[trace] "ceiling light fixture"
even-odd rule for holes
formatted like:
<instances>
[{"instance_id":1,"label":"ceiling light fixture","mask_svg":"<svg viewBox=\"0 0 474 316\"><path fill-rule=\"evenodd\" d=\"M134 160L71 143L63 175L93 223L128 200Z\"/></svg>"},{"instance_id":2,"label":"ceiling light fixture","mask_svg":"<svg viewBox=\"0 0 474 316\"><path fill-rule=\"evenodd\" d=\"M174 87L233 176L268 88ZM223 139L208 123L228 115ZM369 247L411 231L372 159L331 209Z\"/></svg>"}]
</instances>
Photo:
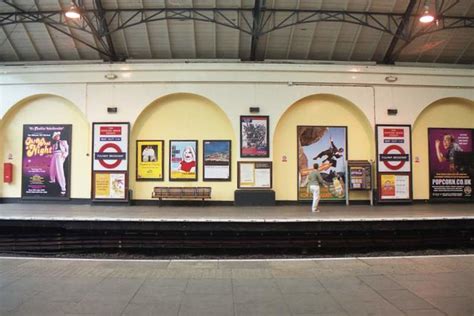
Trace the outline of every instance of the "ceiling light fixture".
<instances>
[{"instance_id":1,"label":"ceiling light fixture","mask_svg":"<svg viewBox=\"0 0 474 316\"><path fill-rule=\"evenodd\" d=\"M429 23L433 22L435 18L434 17L429 11L429 7L427 6L425 6L423 13L423 14L419 19L420 22L423 23Z\"/></svg>"},{"instance_id":2,"label":"ceiling light fixture","mask_svg":"<svg viewBox=\"0 0 474 316\"><path fill-rule=\"evenodd\" d=\"M75 3L71 3L71 5L68 11L65 12L65 16L72 19L77 19L81 17L81 16L78 9L74 4Z\"/></svg>"}]
</instances>

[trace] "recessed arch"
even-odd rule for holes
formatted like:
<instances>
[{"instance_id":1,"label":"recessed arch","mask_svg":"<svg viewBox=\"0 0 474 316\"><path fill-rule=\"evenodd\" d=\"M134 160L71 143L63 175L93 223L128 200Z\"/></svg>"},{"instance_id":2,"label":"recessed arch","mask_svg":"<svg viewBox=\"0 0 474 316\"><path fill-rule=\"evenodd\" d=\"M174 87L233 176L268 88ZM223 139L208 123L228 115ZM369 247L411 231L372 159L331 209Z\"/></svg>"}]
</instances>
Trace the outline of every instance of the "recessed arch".
<instances>
[{"instance_id":1,"label":"recessed arch","mask_svg":"<svg viewBox=\"0 0 474 316\"><path fill-rule=\"evenodd\" d=\"M428 141L428 128L474 128L474 101L463 98L453 97L440 99L426 106L417 117L413 126L413 156L415 160L413 171L413 182L414 192L413 190L414 199L429 199L429 164Z\"/></svg>"},{"instance_id":2,"label":"recessed arch","mask_svg":"<svg viewBox=\"0 0 474 316\"><path fill-rule=\"evenodd\" d=\"M375 143L373 129L366 116L356 105L344 98L333 94L315 94L300 99L288 107L277 123L273 137L274 183L276 194L278 200L297 200L297 173L298 155L297 126L347 126L347 139L348 159L365 160L373 160ZM368 199L364 194L355 194L350 197L356 199ZM285 156L286 160L281 158Z\"/></svg>"},{"instance_id":3,"label":"recessed arch","mask_svg":"<svg viewBox=\"0 0 474 316\"><path fill-rule=\"evenodd\" d=\"M159 98L150 103L139 115L132 128L130 158L130 186L134 191L134 199L149 199L154 186L158 186L156 182L150 182L136 181L136 140L164 140L164 181L158 185L171 186L212 186L212 200L233 200L233 192L235 188L236 176L235 162L238 157L238 146L232 124L225 112L215 103L207 98L200 95L189 93L174 93ZM203 140L232 140L232 182L203 182ZM182 182L169 182L169 140L198 140L198 181Z\"/></svg>"},{"instance_id":4,"label":"recessed arch","mask_svg":"<svg viewBox=\"0 0 474 316\"><path fill-rule=\"evenodd\" d=\"M70 147L71 155L71 198L90 198L90 129L88 121L84 115L75 104L61 96L50 94L36 94L23 99L11 107L0 122L0 135L2 139L2 143L0 146L0 156L5 161L11 161L14 165L14 173L13 182L7 185L5 184L0 185L0 196L7 198L17 198L21 196L22 139L23 124L72 124L72 142Z\"/></svg>"}]
</instances>

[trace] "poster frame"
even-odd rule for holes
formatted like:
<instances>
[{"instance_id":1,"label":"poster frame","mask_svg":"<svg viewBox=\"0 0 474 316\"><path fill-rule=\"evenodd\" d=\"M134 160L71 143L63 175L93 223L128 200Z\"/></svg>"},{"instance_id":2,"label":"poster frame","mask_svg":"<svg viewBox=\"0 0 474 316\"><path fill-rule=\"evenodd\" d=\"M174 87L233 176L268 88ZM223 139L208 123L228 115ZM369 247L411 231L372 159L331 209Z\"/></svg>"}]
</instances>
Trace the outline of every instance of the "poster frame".
<instances>
[{"instance_id":1,"label":"poster frame","mask_svg":"<svg viewBox=\"0 0 474 316\"><path fill-rule=\"evenodd\" d=\"M237 185L238 189L253 190L269 190L273 189L273 165L272 161L238 161L237 164ZM255 165L260 163L264 163L269 165L270 175L270 187L256 187L242 186L241 183L241 164L253 164L256 170Z\"/></svg>"},{"instance_id":2,"label":"poster frame","mask_svg":"<svg viewBox=\"0 0 474 316\"><path fill-rule=\"evenodd\" d=\"M377 177L376 175L377 197L377 203L409 203L413 202L413 152L412 145L413 147L412 134L412 129L410 124L376 124L375 127L376 164L376 169ZM408 172L383 172L379 171L379 152L378 139L379 135L378 131L378 127L408 127L409 132L410 150L410 157L409 161L410 171ZM409 178L409 199L381 199L381 175L386 175L384 174L391 175L391 174L398 175L403 175L408 174Z\"/></svg>"},{"instance_id":3,"label":"poster frame","mask_svg":"<svg viewBox=\"0 0 474 316\"><path fill-rule=\"evenodd\" d=\"M170 139L169 142L169 147L168 168L168 173L169 181L185 182L189 182L198 181L199 165L199 141L197 140L184 140L180 139L178 140L174 139ZM172 143L174 142L194 142L195 144L195 151L196 164L195 169L196 169L194 178L181 179L177 178L172 178L171 162L172 156L171 149L172 151Z\"/></svg>"},{"instance_id":4,"label":"poster frame","mask_svg":"<svg viewBox=\"0 0 474 316\"><path fill-rule=\"evenodd\" d=\"M71 200L71 187L72 165L72 152L73 130L73 124L45 124L41 123L37 124L31 123L29 124L23 124L22 138L21 173L21 200L25 200L32 201L36 200L39 201L66 201ZM25 156L24 143L24 134L26 126L40 126L63 127L70 126L70 139L68 153L68 161L69 175L66 180L67 194L63 197L51 197L29 196L25 196L23 188L24 188L23 165L24 160Z\"/></svg>"},{"instance_id":5,"label":"poster frame","mask_svg":"<svg viewBox=\"0 0 474 316\"><path fill-rule=\"evenodd\" d=\"M298 150L299 152L298 143L299 142L298 135L298 128L303 127L315 127L338 128L345 128L345 139L344 158L346 167L348 163L349 151L348 144L349 126L335 125L328 126L320 125L296 125L296 151L297 155L296 164L296 186L297 202L305 202L312 201L312 199L304 199L300 198L299 189L300 189L299 182L299 169ZM346 201L345 195L344 198L335 200L325 199L320 199L320 201L324 201L326 203L340 203ZM347 174L344 178L344 181L349 178ZM344 193L347 194L345 188L346 188L344 185ZM349 184L344 183L345 186Z\"/></svg>"},{"instance_id":6,"label":"poster frame","mask_svg":"<svg viewBox=\"0 0 474 316\"><path fill-rule=\"evenodd\" d=\"M468 199L456 198L457 197L445 198L441 198L433 197L432 194L433 193L431 185L432 180L431 175L432 166L430 154L431 150L430 135L430 130L460 130L465 129L471 131L471 139L473 151L474 153L474 128L466 127L428 127L427 130L428 154L428 188L429 196L428 200L431 202L470 202ZM471 197L471 201L474 199L474 193Z\"/></svg>"},{"instance_id":7,"label":"poster frame","mask_svg":"<svg viewBox=\"0 0 474 316\"><path fill-rule=\"evenodd\" d=\"M92 122L92 127L91 158L91 171L94 172L104 171L105 172L113 172L117 171L125 172L123 171L129 172L130 156L130 122ZM95 170L94 167L94 151L95 129L95 125L115 125L118 124L128 125L127 132L127 165L126 163L127 169L125 170Z\"/></svg>"},{"instance_id":8,"label":"poster frame","mask_svg":"<svg viewBox=\"0 0 474 316\"><path fill-rule=\"evenodd\" d=\"M202 177L203 181L214 182L214 181L219 182L228 182L232 180L232 141L230 140L211 140L207 139L209 140L203 140L202 152L203 169L203 173ZM228 164L229 171L229 175L226 179L218 178L206 178L205 175L205 171L206 165L213 165L211 164L206 164L205 155L205 143L207 142L224 142L229 144L229 166Z\"/></svg>"},{"instance_id":9,"label":"poster frame","mask_svg":"<svg viewBox=\"0 0 474 316\"><path fill-rule=\"evenodd\" d=\"M367 160L349 160L348 163L348 174L349 190L352 191L371 191L373 188L373 168L371 163ZM354 167L359 168L363 168L369 171L368 173L369 183L369 187L365 188L351 188L353 176L352 178L352 170L350 170Z\"/></svg>"},{"instance_id":10,"label":"poster frame","mask_svg":"<svg viewBox=\"0 0 474 316\"><path fill-rule=\"evenodd\" d=\"M92 122L92 130L91 153L91 202L128 202L129 197L128 190L129 175L130 153L130 122ZM123 124L128 126L127 131L128 129L127 138L127 167L126 171L98 171L94 170L94 151L95 129L95 125L114 125L116 124ZM95 179L95 172L126 172L126 200L110 199L95 199L95 191L94 187Z\"/></svg>"},{"instance_id":11,"label":"poster frame","mask_svg":"<svg viewBox=\"0 0 474 316\"><path fill-rule=\"evenodd\" d=\"M135 165L136 177L135 175L136 181L144 181L142 182L151 181L164 181L164 158L165 144L164 140L136 140L136 161ZM157 153L157 157L160 156L161 158L161 177L157 178L139 178L139 162L141 162L139 147L142 142L152 142L161 143L161 152Z\"/></svg>"},{"instance_id":12,"label":"poster frame","mask_svg":"<svg viewBox=\"0 0 474 316\"><path fill-rule=\"evenodd\" d=\"M269 133L270 117L267 115L241 115L239 120L240 136L240 157L243 158L269 158L270 156L270 150ZM266 153L263 155L259 155L243 154L243 123L246 118L263 118L266 122Z\"/></svg>"},{"instance_id":13,"label":"poster frame","mask_svg":"<svg viewBox=\"0 0 474 316\"><path fill-rule=\"evenodd\" d=\"M413 193L412 182L411 173L407 172L401 173L402 172L397 173L389 172L378 172L377 175L377 202L380 203L408 203L412 202L413 198ZM379 184L381 183L381 177L384 175L405 176L409 176L409 198L407 199L382 199L381 196L381 188Z\"/></svg>"},{"instance_id":14,"label":"poster frame","mask_svg":"<svg viewBox=\"0 0 474 316\"><path fill-rule=\"evenodd\" d=\"M92 201L95 202L129 202L129 193L128 195L129 187L129 176L128 172L124 171L93 171L92 180L92 188L91 186L92 194ZM98 198L100 199L95 198L95 183L96 175L99 174L124 174L125 176L125 183L124 192L125 196L124 199L110 199Z\"/></svg>"}]
</instances>

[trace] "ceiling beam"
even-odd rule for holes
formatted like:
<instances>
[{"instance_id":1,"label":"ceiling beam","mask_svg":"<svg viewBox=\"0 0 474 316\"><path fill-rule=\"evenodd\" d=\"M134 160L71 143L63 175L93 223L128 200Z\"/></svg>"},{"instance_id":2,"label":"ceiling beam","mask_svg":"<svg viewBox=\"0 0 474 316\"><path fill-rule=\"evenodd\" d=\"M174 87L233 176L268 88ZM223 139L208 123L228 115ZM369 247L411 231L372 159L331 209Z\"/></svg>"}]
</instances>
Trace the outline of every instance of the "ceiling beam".
<instances>
[{"instance_id":1,"label":"ceiling beam","mask_svg":"<svg viewBox=\"0 0 474 316\"><path fill-rule=\"evenodd\" d=\"M99 26L99 30L100 30L97 35L100 37L105 37L108 53L109 51L111 61L119 61L120 59L117 54L115 49L111 35L106 18L105 11L101 0L95 0L95 4L97 9L97 14L96 15L98 20Z\"/></svg>"},{"instance_id":2,"label":"ceiling beam","mask_svg":"<svg viewBox=\"0 0 474 316\"><path fill-rule=\"evenodd\" d=\"M67 36L72 38L77 41L92 49L97 51L101 54L105 55L109 55L109 53L79 38L74 36L66 31L60 28L63 27L69 27L69 24L64 24L58 23L54 20L51 19L51 17L42 15L38 13L38 14L32 16L28 11L22 9L14 4L4 0L4 3L13 8L19 13L26 17L26 21L18 21L23 23L30 22L39 22L43 23L53 29ZM64 12L60 11L62 16Z\"/></svg>"},{"instance_id":3,"label":"ceiling beam","mask_svg":"<svg viewBox=\"0 0 474 316\"><path fill-rule=\"evenodd\" d=\"M388 64L393 64L396 57L393 53L397 45L399 40L403 35L409 23L410 17L412 16L417 0L410 0L410 1L399 25L394 35L387 51L383 59L383 63Z\"/></svg>"},{"instance_id":4,"label":"ceiling beam","mask_svg":"<svg viewBox=\"0 0 474 316\"><path fill-rule=\"evenodd\" d=\"M10 38L11 33L9 34L5 31L3 26L1 26L0 29L4 35L5 37L5 42L9 45L11 50L14 54L18 61L21 61L21 58L19 53L16 48L13 44Z\"/></svg>"},{"instance_id":5,"label":"ceiling beam","mask_svg":"<svg viewBox=\"0 0 474 316\"><path fill-rule=\"evenodd\" d=\"M265 0L255 0L255 2L253 10L252 9L253 22L251 34L252 35L251 40L250 62L251 61L255 61L257 60L256 56L258 44L258 42L260 35L260 28L262 17L262 2Z\"/></svg>"}]
</instances>

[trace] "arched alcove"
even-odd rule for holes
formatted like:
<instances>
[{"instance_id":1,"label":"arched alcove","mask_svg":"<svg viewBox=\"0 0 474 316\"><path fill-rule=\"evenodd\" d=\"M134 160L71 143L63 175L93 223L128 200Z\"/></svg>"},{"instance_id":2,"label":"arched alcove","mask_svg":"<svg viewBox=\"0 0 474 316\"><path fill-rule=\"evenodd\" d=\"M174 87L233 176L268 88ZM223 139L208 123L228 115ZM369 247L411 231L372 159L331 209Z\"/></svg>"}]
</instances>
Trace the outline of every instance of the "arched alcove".
<instances>
[{"instance_id":1,"label":"arched alcove","mask_svg":"<svg viewBox=\"0 0 474 316\"><path fill-rule=\"evenodd\" d=\"M236 187L236 161L238 157L238 144L235 140L235 134L230 121L226 115L218 105L208 99L198 95L186 93L177 93L160 98L153 102L139 115L132 128L130 166L130 186L134 191L134 199L141 200L150 198L154 186L212 186L212 200L233 201L233 194ZM198 140L198 181L174 182L169 182L169 140ZM203 181L203 140L232 140L232 153L231 170L232 174L230 182L219 182ZM136 181L136 140L164 140L164 181L156 181L150 182Z\"/></svg>"},{"instance_id":2,"label":"arched alcove","mask_svg":"<svg viewBox=\"0 0 474 316\"><path fill-rule=\"evenodd\" d=\"M297 126L347 126L347 141L348 159L355 160L369 160L374 158L374 141L373 130L369 121L362 111L355 105L349 101L339 96L327 94L319 94L306 97L296 102L288 108L277 123L273 139L274 175L274 186L277 200L297 200L298 166L298 153ZM350 199L368 199L368 195L364 192L355 192L350 195Z\"/></svg>"},{"instance_id":3,"label":"arched alcove","mask_svg":"<svg viewBox=\"0 0 474 316\"><path fill-rule=\"evenodd\" d=\"M1 184L0 196L4 198L17 198L21 196L22 141L24 124L72 124L72 142L70 145L71 166L70 193L71 198L90 198L90 159L89 155L90 147L90 138L89 123L77 106L68 100L55 95L35 95L24 99L11 108L5 115L0 124L0 137L2 141L0 145L0 156L4 162L12 162L14 166L14 175L12 184ZM3 173L3 167L0 172ZM8 159L10 155L12 159Z\"/></svg>"},{"instance_id":4,"label":"arched alcove","mask_svg":"<svg viewBox=\"0 0 474 316\"><path fill-rule=\"evenodd\" d=\"M428 137L428 128L474 128L474 102L470 100L459 98L445 98L432 103L425 108L416 119L413 128L413 155L414 159L413 170L413 185L414 189L413 193L414 199L429 199L429 170Z\"/></svg>"}]
</instances>

